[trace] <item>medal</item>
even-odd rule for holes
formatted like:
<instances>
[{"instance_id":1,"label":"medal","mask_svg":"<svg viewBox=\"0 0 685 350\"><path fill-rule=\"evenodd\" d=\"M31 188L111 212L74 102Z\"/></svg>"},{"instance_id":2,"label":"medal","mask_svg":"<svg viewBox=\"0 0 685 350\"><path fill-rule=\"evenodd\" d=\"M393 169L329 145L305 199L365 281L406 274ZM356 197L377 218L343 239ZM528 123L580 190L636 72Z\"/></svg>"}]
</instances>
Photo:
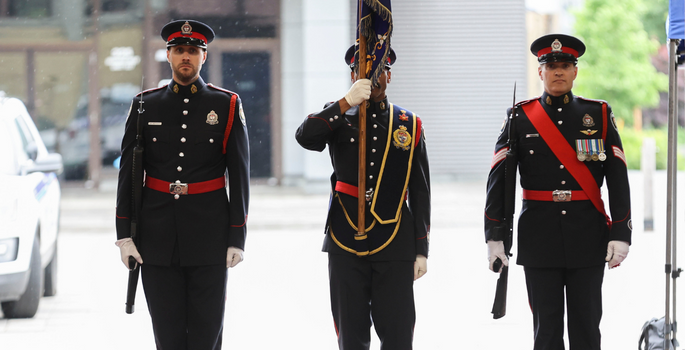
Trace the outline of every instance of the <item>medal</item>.
<instances>
[{"instance_id":1,"label":"medal","mask_svg":"<svg viewBox=\"0 0 685 350\"><path fill-rule=\"evenodd\" d=\"M599 159L599 158L598 154L593 154L591 157L592 161L598 161Z\"/></svg>"},{"instance_id":2,"label":"medal","mask_svg":"<svg viewBox=\"0 0 685 350\"><path fill-rule=\"evenodd\" d=\"M577 159L582 162L583 161L585 160L585 154L581 152L578 152L577 155Z\"/></svg>"},{"instance_id":3,"label":"medal","mask_svg":"<svg viewBox=\"0 0 685 350\"><path fill-rule=\"evenodd\" d=\"M603 152L598 155L598 159L601 161L605 161L606 159L606 154Z\"/></svg>"}]
</instances>

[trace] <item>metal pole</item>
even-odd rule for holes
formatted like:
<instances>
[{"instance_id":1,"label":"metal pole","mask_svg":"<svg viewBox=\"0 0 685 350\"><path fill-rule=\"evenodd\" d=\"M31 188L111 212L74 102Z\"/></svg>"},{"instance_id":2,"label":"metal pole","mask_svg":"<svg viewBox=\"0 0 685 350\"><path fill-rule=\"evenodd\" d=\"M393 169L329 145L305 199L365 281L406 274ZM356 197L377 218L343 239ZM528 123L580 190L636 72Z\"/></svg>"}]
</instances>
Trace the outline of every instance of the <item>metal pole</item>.
<instances>
[{"instance_id":1,"label":"metal pole","mask_svg":"<svg viewBox=\"0 0 685 350\"><path fill-rule=\"evenodd\" d=\"M676 165L677 117L677 87L676 70L677 66L676 55L677 46L679 40L675 39L669 39L669 90L668 113L668 148L667 171L667 210L666 231L666 263L665 267L666 277L665 314L664 349L672 349L671 344L671 318L670 314L671 290L672 254L673 250L672 243L672 237L674 236L675 222L675 204L674 195L676 188Z\"/></svg>"}]
</instances>

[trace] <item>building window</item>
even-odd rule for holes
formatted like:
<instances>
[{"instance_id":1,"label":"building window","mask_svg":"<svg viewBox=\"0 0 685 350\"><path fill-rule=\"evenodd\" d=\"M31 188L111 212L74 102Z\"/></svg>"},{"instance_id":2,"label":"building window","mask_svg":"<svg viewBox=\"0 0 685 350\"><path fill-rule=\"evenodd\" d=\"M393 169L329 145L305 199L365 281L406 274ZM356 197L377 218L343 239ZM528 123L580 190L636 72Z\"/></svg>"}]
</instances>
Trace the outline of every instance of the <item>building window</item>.
<instances>
[{"instance_id":1,"label":"building window","mask_svg":"<svg viewBox=\"0 0 685 350\"><path fill-rule=\"evenodd\" d=\"M0 0L0 7L4 11L3 15L9 17L34 18L45 18L51 16L51 0Z\"/></svg>"}]
</instances>

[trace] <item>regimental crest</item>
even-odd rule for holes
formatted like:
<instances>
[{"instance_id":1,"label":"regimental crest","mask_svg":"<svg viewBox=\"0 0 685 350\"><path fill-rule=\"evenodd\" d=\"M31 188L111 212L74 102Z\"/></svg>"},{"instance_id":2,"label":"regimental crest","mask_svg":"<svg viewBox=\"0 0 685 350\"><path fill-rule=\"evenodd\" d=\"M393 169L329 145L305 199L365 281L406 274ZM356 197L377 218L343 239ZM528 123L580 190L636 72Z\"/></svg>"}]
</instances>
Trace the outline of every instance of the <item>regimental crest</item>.
<instances>
[{"instance_id":1,"label":"regimental crest","mask_svg":"<svg viewBox=\"0 0 685 350\"><path fill-rule=\"evenodd\" d=\"M408 116L406 114L406 110L401 110L401 115L400 113L399 119L402 121L408 121Z\"/></svg>"},{"instance_id":2,"label":"regimental crest","mask_svg":"<svg viewBox=\"0 0 685 350\"><path fill-rule=\"evenodd\" d=\"M396 148L404 150L409 150L411 143L412 138L410 134L407 130L406 126L402 125L398 129L393 132L393 143Z\"/></svg>"},{"instance_id":3,"label":"regimental crest","mask_svg":"<svg viewBox=\"0 0 685 350\"><path fill-rule=\"evenodd\" d=\"M615 118L613 113L612 111L610 116L612 124L616 131L617 130L618 132L618 129Z\"/></svg>"},{"instance_id":4,"label":"regimental crest","mask_svg":"<svg viewBox=\"0 0 685 350\"><path fill-rule=\"evenodd\" d=\"M219 123L217 114L213 109L207 116L206 123L212 125L216 125Z\"/></svg>"},{"instance_id":5,"label":"regimental crest","mask_svg":"<svg viewBox=\"0 0 685 350\"><path fill-rule=\"evenodd\" d=\"M192 35L192 27L187 20L182 26L181 29L181 34L184 35Z\"/></svg>"},{"instance_id":6,"label":"regimental crest","mask_svg":"<svg viewBox=\"0 0 685 350\"><path fill-rule=\"evenodd\" d=\"M174 93L178 93L179 91L179 89L178 84L174 84L173 91Z\"/></svg>"},{"instance_id":7,"label":"regimental crest","mask_svg":"<svg viewBox=\"0 0 685 350\"><path fill-rule=\"evenodd\" d=\"M244 127L245 125L246 127L246 121L243 109L242 102L239 107L239 117Z\"/></svg>"},{"instance_id":8,"label":"regimental crest","mask_svg":"<svg viewBox=\"0 0 685 350\"><path fill-rule=\"evenodd\" d=\"M595 134L599 130L593 130L590 129L586 130L580 130L580 132L586 135L590 136Z\"/></svg>"},{"instance_id":9,"label":"regimental crest","mask_svg":"<svg viewBox=\"0 0 685 350\"><path fill-rule=\"evenodd\" d=\"M551 45L552 52L562 52L562 47L563 47L561 43L558 39L555 39L553 43Z\"/></svg>"},{"instance_id":10,"label":"regimental crest","mask_svg":"<svg viewBox=\"0 0 685 350\"><path fill-rule=\"evenodd\" d=\"M586 127L591 127L595 125L594 120L589 114L585 114L582 120L583 122L583 126Z\"/></svg>"},{"instance_id":11,"label":"regimental crest","mask_svg":"<svg viewBox=\"0 0 685 350\"><path fill-rule=\"evenodd\" d=\"M196 93L198 90L195 84L192 84L191 89L190 89L192 94Z\"/></svg>"}]
</instances>

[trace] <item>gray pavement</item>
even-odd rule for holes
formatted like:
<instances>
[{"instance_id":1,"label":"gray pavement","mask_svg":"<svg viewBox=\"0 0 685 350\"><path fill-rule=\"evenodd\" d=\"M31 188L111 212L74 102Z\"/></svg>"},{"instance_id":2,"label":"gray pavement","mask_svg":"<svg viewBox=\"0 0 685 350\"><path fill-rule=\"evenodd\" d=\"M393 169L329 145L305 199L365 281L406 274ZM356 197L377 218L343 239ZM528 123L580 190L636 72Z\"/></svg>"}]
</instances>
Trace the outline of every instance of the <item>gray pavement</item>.
<instances>
[{"instance_id":1,"label":"gray pavement","mask_svg":"<svg viewBox=\"0 0 685 350\"><path fill-rule=\"evenodd\" d=\"M274 187L253 185L245 261L230 271L223 349L337 349L329 305L326 255L320 252L322 232L328 198L327 194L305 194L297 188ZM57 296L42 299L38 314L32 319L0 319L0 348L5 349L154 349L153 336L142 290L139 285L136 313L127 316L124 311L127 271L121 263L114 242L114 182L104 181L100 191L84 189L82 184L63 184L61 231L59 241L59 279ZM493 321L490 311L497 276L487 270L486 249L482 234L485 179L449 182L434 181L431 250L428 274L415 283L417 318L414 343L416 349L532 349L532 319L527 303L522 267L516 266L510 273L508 312L503 319ZM664 316L665 196L665 173L658 173L655 178L655 232L644 232L642 228L643 209L642 178L639 172L630 173L635 230L630 255L621 267L606 272L604 286L604 314L602 329L604 349L635 349L642 323L651 318ZM378 349L378 340L373 338L372 349ZM679 232L683 226L679 215Z\"/></svg>"}]
</instances>

